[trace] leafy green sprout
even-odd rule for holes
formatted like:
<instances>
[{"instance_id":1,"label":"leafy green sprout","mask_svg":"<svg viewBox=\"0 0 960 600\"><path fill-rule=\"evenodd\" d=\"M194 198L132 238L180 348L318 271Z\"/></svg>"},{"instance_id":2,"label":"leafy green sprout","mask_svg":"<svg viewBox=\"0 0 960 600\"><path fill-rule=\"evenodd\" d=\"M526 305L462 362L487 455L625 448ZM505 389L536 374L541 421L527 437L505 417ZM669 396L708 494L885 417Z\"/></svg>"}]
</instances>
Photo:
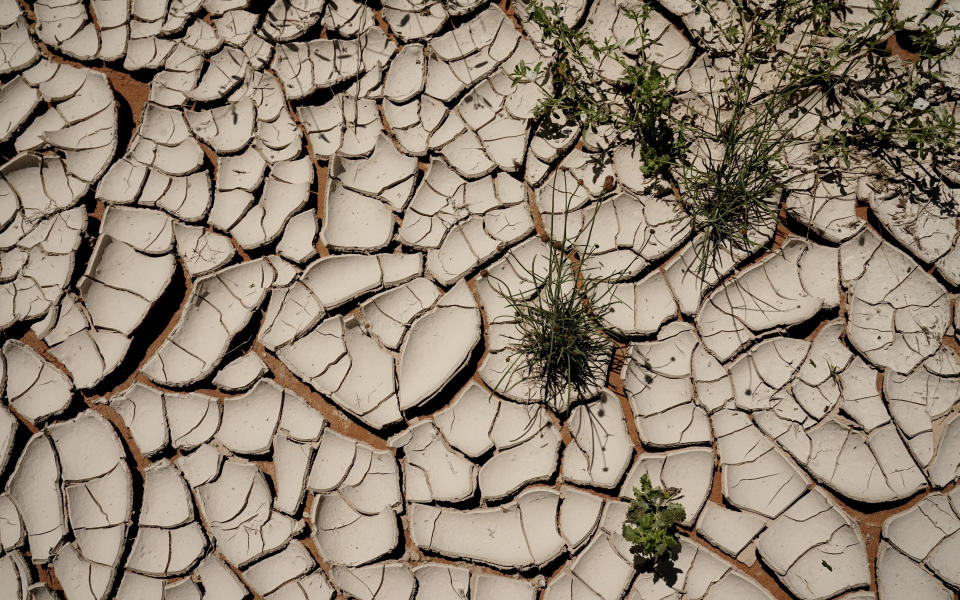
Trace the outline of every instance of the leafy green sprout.
<instances>
[{"instance_id":1,"label":"leafy green sprout","mask_svg":"<svg viewBox=\"0 0 960 600\"><path fill-rule=\"evenodd\" d=\"M540 135L549 135L571 124L578 125L582 134L612 132L616 142L637 141L641 154L641 170L646 176L664 172L685 142L669 121L669 113L675 100L667 90L669 79L655 62L646 61L646 52L652 43L648 30L644 24L652 9L647 4L639 11L629 11L625 13L636 25L636 35L625 42L630 46L637 45L641 54L641 62L629 59L620 53L616 42L608 38L602 41L594 40L586 31L567 24L563 18L561 1L548 6L538 0L528 2L529 19L541 29L543 41L551 45L554 51L553 59L546 66L541 61L531 66L521 61L510 75L515 86L522 81L534 81L544 96L534 108L534 118L541 123ZM610 80L596 74L604 63L617 65L621 73L618 79Z\"/></svg>"},{"instance_id":2,"label":"leafy green sprout","mask_svg":"<svg viewBox=\"0 0 960 600\"><path fill-rule=\"evenodd\" d=\"M623 537L632 544L631 551L637 561L646 560L656 562L670 559L678 551L679 543L676 534L676 525L684 520L686 516L683 506L674 501L681 495L680 489L669 487L665 488L653 486L648 476L644 473L641 477L641 489L634 488L634 497L631 501L622 530Z\"/></svg>"}]
</instances>

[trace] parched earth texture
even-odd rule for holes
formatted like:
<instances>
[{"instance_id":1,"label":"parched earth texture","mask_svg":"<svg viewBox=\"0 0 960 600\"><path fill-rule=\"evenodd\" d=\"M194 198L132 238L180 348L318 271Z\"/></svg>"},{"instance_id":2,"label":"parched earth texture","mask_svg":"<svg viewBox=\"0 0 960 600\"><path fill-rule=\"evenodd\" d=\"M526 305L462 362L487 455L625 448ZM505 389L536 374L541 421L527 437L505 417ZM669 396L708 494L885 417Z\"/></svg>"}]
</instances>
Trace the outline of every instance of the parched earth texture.
<instances>
[{"instance_id":1,"label":"parched earth texture","mask_svg":"<svg viewBox=\"0 0 960 600\"><path fill-rule=\"evenodd\" d=\"M951 599L960 587L960 411L960 244L957 212L921 204L868 176L814 183L790 196L767 252L723 258L716 276L699 279L694 241L669 187L642 175L631 147L603 148L601 140L539 136L530 119L540 95L534 82L511 83L514 66L549 60L549 50L521 7L478 0L386 0L375 9L354 0L0 0L0 589L1 599L554 600ZM531 390L508 384L512 315L500 293L530 284L527 269L546 253L560 195L574 230L596 212L594 266L619 278L611 323L632 341L618 350L604 391L579 403L564 421L526 398ZM686 517L673 572L656 574L635 567L621 528L631 491L644 473L656 484L681 488ZM691 91L712 73L691 30L700 17L679 0L662 3L653 15L659 62ZM628 48L627 2L574 0L564 5L564 17ZM947 85L960 86L955 59Z\"/></svg>"}]
</instances>

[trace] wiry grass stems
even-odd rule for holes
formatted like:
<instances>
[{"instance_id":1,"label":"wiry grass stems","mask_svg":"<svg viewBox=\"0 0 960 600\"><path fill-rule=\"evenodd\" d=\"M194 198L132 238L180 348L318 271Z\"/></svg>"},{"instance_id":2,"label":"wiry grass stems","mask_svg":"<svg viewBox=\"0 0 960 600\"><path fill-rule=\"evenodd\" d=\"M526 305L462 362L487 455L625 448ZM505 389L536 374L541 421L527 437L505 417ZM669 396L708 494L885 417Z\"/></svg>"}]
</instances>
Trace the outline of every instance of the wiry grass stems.
<instances>
[{"instance_id":1,"label":"wiry grass stems","mask_svg":"<svg viewBox=\"0 0 960 600\"><path fill-rule=\"evenodd\" d=\"M546 269L541 272L535 260L529 265L521 265L535 292L532 298L522 290L511 290L501 281L498 289L515 316L517 331L504 351L510 356L511 364L501 377L498 388L506 381L513 379L511 386L524 385L539 394L537 400L561 416L566 416L575 400L594 397L604 385L618 334L604 325L604 318L612 312L617 301L613 296L614 287L609 277L597 277L582 265L592 252L591 241L597 211L603 198L597 201L586 228L586 240L571 239L568 230L569 200L562 213L562 237L548 245ZM552 205L550 219L557 219L557 213ZM555 189L550 203L555 205Z\"/></svg>"},{"instance_id":2,"label":"wiry grass stems","mask_svg":"<svg viewBox=\"0 0 960 600\"><path fill-rule=\"evenodd\" d=\"M717 0L693 0L698 10L706 14L719 41L706 55L732 61L719 94L710 85L710 114L702 116L678 100L672 79L647 58L657 43L645 26L649 11L627 13L636 22L636 35L627 45L639 41L639 62L626 60L612 40L599 41L564 23L559 6L545 7L537 0L529 0L530 15L554 50L556 59L546 67L518 65L513 79L545 74L547 82L539 84L545 96L534 113L546 126L559 114L580 126L582 135L603 129L613 133L612 145L631 143L639 147L643 173L673 176L691 228L701 234L698 244L700 276L704 276L725 252L749 252L765 240L772 224L777 222L783 195L802 174L789 160L790 151L809 143L816 159L841 160L849 167L851 154L864 153L887 161L904 161L938 181L943 179L925 165L928 155L954 155L960 143L960 123L952 111L930 106L925 98L944 88L937 70L960 46L960 18L932 10L915 19L899 19L895 0L876 0L866 19L847 21L845 3L838 0L780 0L765 8L745 0L724 0L734 19L724 20ZM915 31L909 34L917 47L916 61L885 63L886 39L910 25ZM619 65L623 73L618 81L606 81L596 66L606 61ZM797 132L797 125L812 115L821 122L813 139ZM777 73L772 84L758 85L763 68ZM868 86L855 75L858 70L869 72L878 83ZM837 110L839 119L824 120L817 110ZM883 155L892 148L896 158Z\"/></svg>"}]
</instances>

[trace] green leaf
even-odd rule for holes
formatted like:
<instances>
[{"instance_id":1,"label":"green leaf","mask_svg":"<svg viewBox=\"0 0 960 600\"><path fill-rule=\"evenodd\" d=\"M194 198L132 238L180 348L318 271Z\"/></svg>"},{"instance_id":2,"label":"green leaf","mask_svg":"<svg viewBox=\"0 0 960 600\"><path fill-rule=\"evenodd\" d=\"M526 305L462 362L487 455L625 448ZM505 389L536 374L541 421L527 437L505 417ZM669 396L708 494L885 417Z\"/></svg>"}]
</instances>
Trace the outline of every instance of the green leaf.
<instances>
[{"instance_id":1,"label":"green leaf","mask_svg":"<svg viewBox=\"0 0 960 600\"><path fill-rule=\"evenodd\" d=\"M680 504L672 502L679 494L679 489L654 487L646 474L641 476L640 489L634 488L634 499L631 501L623 527L623 537L632 544L631 552L636 555L656 560L667 558L678 543L676 536L676 524L683 521L686 517L684 508Z\"/></svg>"}]
</instances>

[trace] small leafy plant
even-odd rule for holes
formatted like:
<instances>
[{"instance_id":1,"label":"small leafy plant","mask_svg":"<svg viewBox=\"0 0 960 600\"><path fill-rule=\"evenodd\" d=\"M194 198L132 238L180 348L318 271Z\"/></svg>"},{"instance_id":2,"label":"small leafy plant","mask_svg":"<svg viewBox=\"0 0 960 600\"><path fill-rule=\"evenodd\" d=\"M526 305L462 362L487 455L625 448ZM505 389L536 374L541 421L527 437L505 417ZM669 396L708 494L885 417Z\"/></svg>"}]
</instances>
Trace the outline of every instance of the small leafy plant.
<instances>
[{"instance_id":1,"label":"small leafy plant","mask_svg":"<svg viewBox=\"0 0 960 600\"><path fill-rule=\"evenodd\" d=\"M619 52L617 43L610 39L596 41L585 31L569 25L562 18L562 1L546 6L538 0L530 0L527 5L531 21L541 29L544 42L550 44L554 51L553 60L545 68L542 62L532 66L522 62L516 65L511 76L514 84L532 79L545 95L535 108L534 115L541 124L541 134L560 130L572 124L578 125L582 134L590 133L612 136L614 144L635 140L641 155L640 167L645 176L660 173L672 164L685 141L671 125L669 114L675 100L667 88L669 78L656 63L647 61L645 53L651 42L648 29L643 24L652 10L645 3L640 11L629 11L625 13L636 25L636 36L628 40L626 45L639 46L641 61L629 59ZM610 80L596 74L603 63L618 68L620 77Z\"/></svg>"},{"instance_id":2,"label":"small leafy plant","mask_svg":"<svg viewBox=\"0 0 960 600\"><path fill-rule=\"evenodd\" d=\"M676 535L676 525L686 518L684 507L675 501L680 495L680 489L653 487L646 473L641 478L641 489L634 488L634 498L631 502L622 531L623 537L632 544L631 549L637 562L650 561L655 563L672 558L678 550L679 544Z\"/></svg>"}]
</instances>

